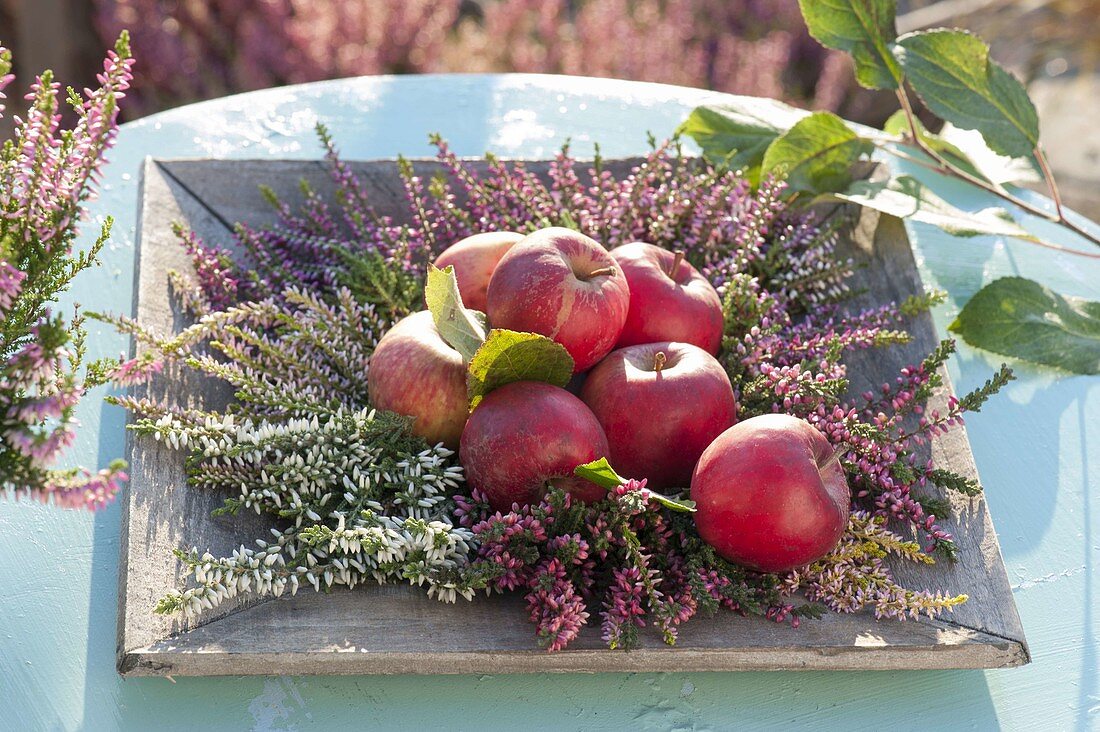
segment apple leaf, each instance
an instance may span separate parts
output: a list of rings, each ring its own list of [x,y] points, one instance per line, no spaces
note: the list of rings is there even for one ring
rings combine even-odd
[[[492,329],[470,360],[467,373],[467,387],[471,410],[477,407],[485,396],[493,390],[515,381],[540,381],[563,387],[571,378],[574,367],[573,359],[564,347],[551,339],[539,334],[513,331],[504,329]]]
[[[1003,185],[1009,183],[1039,183],[1043,181],[1040,167],[1034,155],[1021,158],[1013,158],[995,153],[986,145],[980,133],[974,130],[965,130],[949,123],[945,123],[938,134],[939,138],[963,151],[986,179],[997,185]]]
[[[575,475],[606,489],[610,490],[626,483],[628,480],[618,475],[605,457],[591,462],[577,466],[574,470]],[[646,498],[672,510],[683,512],[696,512],[696,502],[689,500],[674,499],[644,488],[641,490]]]
[[[448,266],[442,270],[429,263],[425,295],[426,304],[433,317],[434,323],[442,338],[460,354],[468,364],[486,339],[484,314],[465,308],[462,302],[453,266]]]
[[[762,173],[784,174],[791,189],[821,193],[842,190],[852,181],[851,168],[860,158],[871,151],[871,141],[856,134],[840,117],[828,112],[816,112],[799,121],[786,132],[771,143],[763,157]]]
[[[897,89],[901,80],[901,69],[891,51],[891,45],[896,37],[896,0],[799,0],[800,8],[810,34],[821,44],[829,48],[848,52],[854,60],[856,80],[863,86],[870,89]]]
[[[642,489],[648,498],[669,509],[681,512],[697,512],[696,502],[686,499],[675,499],[647,489]]]
[[[606,457],[578,466],[573,470],[575,475],[606,489],[610,490],[626,483],[627,479],[620,477],[610,464]]]
[[[993,152],[1015,158],[1031,155],[1039,140],[1039,122],[1036,110],[1021,82],[990,58],[988,45],[978,37],[964,31],[940,29],[907,34],[898,39],[894,52],[901,64],[907,80],[927,107],[939,117],[961,128],[978,130]]]
[[[917,128],[916,133],[924,144],[941,155],[951,163],[971,174],[984,179],[990,180],[961,149],[949,141],[936,134],[929,131],[917,117],[913,116]],[[910,134],[908,119],[904,110],[897,110],[886,122],[883,127],[884,132],[894,135],[906,135]]]
[[[700,147],[707,158],[715,163],[721,163],[732,169],[748,170],[759,166],[769,145],[784,131],[772,118],[730,105],[702,106],[695,108],[678,129],[678,133],[689,135]]]
[[[1063,296],[1032,280],[1019,277],[1003,277],[985,286],[969,300],[949,329],[958,334],[970,345],[1004,355],[1081,374],[1100,374],[1100,302]]]
[[[1006,210],[995,207],[970,212],[957,208],[938,196],[912,176],[900,176],[884,181],[871,181],[861,180],[853,182],[846,191],[832,194],[822,198],[832,198],[858,204],[891,215],[933,225],[955,236],[969,237],[984,235],[1007,236],[1032,241],[1037,238],[1017,223]]]

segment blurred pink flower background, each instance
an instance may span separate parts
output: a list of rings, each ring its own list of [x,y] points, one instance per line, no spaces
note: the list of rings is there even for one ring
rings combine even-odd
[[[277,85],[367,74],[443,72],[525,72],[588,75],[667,83],[777,98],[816,108],[841,109],[854,90],[846,59],[821,48],[807,35],[795,0],[333,0],[94,0],[94,24],[101,38],[114,38],[123,27],[131,30],[135,55],[143,61],[127,111],[139,115],[191,101]]]

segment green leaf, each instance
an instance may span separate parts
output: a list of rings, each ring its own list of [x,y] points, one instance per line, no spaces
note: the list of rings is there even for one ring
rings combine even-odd
[[[930,132],[915,116],[913,120],[917,128],[916,133],[924,144],[938,153],[954,165],[978,177],[988,180],[984,173],[980,170],[960,148],[935,133]],[[892,135],[910,135],[909,124],[905,110],[898,110],[884,124],[883,130]]]
[[[484,316],[476,311],[467,309],[463,306],[453,266],[449,266],[441,270],[433,265],[429,264],[425,295],[426,304],[433,317],[435,325],[443,339],[460,353],[465,361],[470,361],[486,339]]]
[[[965,130],[946,122],[938,135],[943,140],[955,146],[966,154],[973,164],[985,178],[996,185],[1003,185],[1009,183],[1033,183],[1038,184],[1043,182],[1040,168],[1033,154],[1022,158],[1016,158],[1000,155],[990,150],[979,132],[972,130]]]
[[[695,108],[678,129],[678,133],[689,135],[700,147],[707,158],[715,163],[723,163],[731,169],[747,170],[759,166],[768,147],[783,131],[773,120],[746,110],[727,105],[715,106],[702,106]]]
[[[655,501],[659,504],[674,511],[685,512],[697,512],[696,502],[685,499],[675,499],[647,489],[643,489],[649,499]]]
[[[618,475],[605,457],[579,466],[574,469],[575,475],[606,489],[610,490],[626,483],[628,480]],[[644,488],[642,490],[648,501],[652,500],[669,509],[682,512],[696,512],[696,502],[689,500],[674,499]]]
[[[994,281],[983,288],[969,300],[949,329],[958,334],[970,345],[1004,355],[1081,374],[1100,374],[1100,302],[1063,296],[1032,280],[1018,277],[1006,277]]]
[[[901,70],[891,51],[891,45],[896,37],[896,0],[798,0],[809,33],[824,46],[850,53],[855,63],[857,80],[862,86],[872,89],[897,89],[901,80]]]
[[[901,176],[885,181],[854,181],[845,192],[833,194],[829,197],[868,207],[886,214],[934,225],[951,234],[964,237],[987,235],[1006,236],[1035,241],[1036,237],[1018,224],[1005,209],[993,207],[971,212],[957,208],[935,194],[916,179],[909,176]]]
[[[574,361],[563,346],[543,335],[500,329],[492,329],[485,340],[470,360],[468,368],[467,384],[471,410],[475,408],[488,393],[497,388],[516,381],[541,381],[564,387],[573,374]]]
[[[908,34],[898,39],[895,53],[905,72],[907,80],[927,107],[941,118],[961,128],[978,130],[994,152],[1012,157],[1023,157],[1032,153],[1039,141],[1039,125],[1037,113],[1023,85],[1013,76],[990,58],[988,45],[979,38],[962,30],[935,30]]]
[[[610,464],[606,457],[578,466],[573,470],[575,475],[608,490],[613,489],[626,483],[627,479],[619,476]]]
[[[819,193],[843,190],[852,181],[851,166],[871,150],[871,142],[859,136],[839,117],[829,112],[817,112],[796,123],[792,128],[772,142],[765,153],[762,164],[762,172],[784,174],[792,189]]]

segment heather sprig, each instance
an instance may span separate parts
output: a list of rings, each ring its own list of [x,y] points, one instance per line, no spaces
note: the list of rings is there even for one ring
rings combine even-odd
[[[867,607],[872,609],[876,618],[891,618],[901,620],[923,614],[932,617],[967,600],[967,595],[948,596],[943,594],[909,590],[897,584],[884,560],[890,554],[905,560],[928,564],[933,560],[917,543],[904,540],[886,529],[884,517],[856,511],[851,514],[848,527],[839,544],[829,555],[805,568],[793,571],[784,580],[788,591],[800,590],[808,600],[822,603],[835,612],[855,612]]]
[[[1011,377],[1006,370],[964,399],[949,398],[943,414],[925,405],[943,385],[940,373],[954,346],[946,342],[877,391],[851,396],[846,359],[855,351],[907,343],[909,319],[940,301],[935,292],[865,310],[852,307],[852,263],[838,256],[839,224],[788,206],[784,181],[766,178],[755,188],[735,173],[686,156],[674,141],[657,146],[633,169],[613,173],[607,161],[578,162],[565,148],[539,176],[526,164],[494,158],[477,165],[459,159],[441,138],[433,138],[439,166],[429,177],[420,163],[399,162],[407,212],[391,218],[373,211],[365,188],[323,127],[318,128],[337,194],[331,202],[303,186],[305,204],[295,211],[271,197],[279,219],[268,229],[236,228],[236,246],[203,242],[184,230],[177,232],[196,266],[194,275],[172,274],[171,284],[196,321],[178,334],[155,334],[127,317],[106,318],[143,344],[143,356],[114,368],[125,379],[188,368],[232,385],[237,399],[224,410],[208,411],[131,396],[114,400],[136,413],[135,429],[187,453],[190,482],[224,495],[223,514],[249,509],[272,516],[275,540],[218,559],[194,549],[179,553],[193,585],[164,599],[160,612],[196,612],[243,592],[274,593],[390,579],[423,584],[444,601],[494,592],[522,592],[538,643],[550,650],[565,648],[592,621],[610,647],[628,648],[641,642],[641,628],[651,625],[668,644],[695,614],[725,609],[797,625],[827,608],[845,612],[867,607],[882,618],[938,614],[964,601],[899,587],[884,560],[931,563],[933,551],[953,557],[955,542],[937,521],[950,506],[931,487],[973,494],[981,487],[920,457],[928,439],[954,427]],[[447,449],[426,446],[408,434],[406,420],[371,408],[366,381],[374,345],[393,321],[421,307],[425,265],[455,239],[483,230],[529,231],[548,224],[572,226],[612,247],[639,239],[684,252],[715,284],[722,298],[726,332],[719,358],[734,385],[742,418],[779,411],[805,418],[834,444],[853,491],[852,518],[837,550],[817,563],[782,575],[758,573],[725,561],[700,539],[691,520],[648,498],[644,480],[628,481],[588,506],[553,488],[538,503],[495,513],[477,492],[456,496],[462,472]]]
[[[164,596],[156,611],[194,614],[242,593],[281,595],[306,583],[317,589],[396,580],[429,585],[430,593],[453,603],[459,590],[444,575],[466,564],[470,550],[471,532],[450,523],[449,494],[462,482],[462,470],[449,459],[452,453],[441,446],[429,447],[407,434],[406,419],[387,413],[337,411],[322,422],[318,417],[270,421],[236,420],[230,415],[200,419],[144,406],[145,414],[135,425],[137,431],[191,452],[188,482],[205,489],[235,493],[225,499],[221,514],[247,510],[269,514],[286,528],[272,528],[273,541],[256,539],[257,550],[242,546],[229,557],[218,558],[194,549],[176,553],[194,579],[194,587]]]
[[[23,117],[15,117],[15,135],[0,146],[0,491],[68,507],[99,508],[109,502],[125,479],[124,464],[117,460],[96,473],[81,469],[56,470],[49,468],[74,440],[74,408],[84,392],[104,375],[98,368],[82,376],[84,345],[79,313],[67,322],[50,309],[78,273],[94,265],[111,231],[111,219],[104,222],[99,235],[86,251],[72,252],[85,202],[94,194],[106,151],[112,146],[117,130],[118,100],[124,97],[132,76],[127,33],[122,33],[97,76],[98,88],[85,90],[82,96],[70,89],[64,102],[60,97],[60,85],[48,70],[37,76],[25,98],[30,104]],[[11,79],[11,54],[0,47],[0,100]],[[60,107],[67,100],[78,117],[72,129],[62,129]]]

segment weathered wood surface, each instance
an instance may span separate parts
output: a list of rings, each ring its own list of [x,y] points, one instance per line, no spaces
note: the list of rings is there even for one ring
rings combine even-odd
[[[960,562],[927,568],[897,567],[899,578],[909,586],[971,596],[967,603],[941,620],[877,621],[868,613],[827,616],[795,628],[727,613],[688,622],[673,649],[648,628],[641,648],[628,653],[605,650],[594,622],[567,651],[551,654],[538,649],[520,597],[495,596],[447,607],[425,597],[422,590],[401,585],[371,586],[319,595],[304,589],[298,596],[228,603],[191,621],[154,615],[155,602],[168,591],[182,588],[181,567],[170,551],[192,545],[219,555],[266,535],[265,519],[255,516],[210,518],[223,498],[186,485],[182,455],[151,439],[128,439],[132,481],[123,498],[118,659],[120,673],[131,675],[586,672],[607,671],[707,671],[763,669],[917,669],[1006,667],[1028,662],[1028,651],[985,501],[951,495],[955,515],[944,524],[959,539]],[[298,181],[304,177],[323,193],[332,191],[321,163],[281,162],[149,161],[145,164],[139,226],[139,261],[134,312],[148,325],[167,333],[185,324],[167,295],[167,270],[187,271],[189,264],[170,230],[171,222],[182,221],[210,243],[228,244],[230,227],[240,220],[256,227],[273,222],[274,214],[257,190],[260,182],[273,187],[284,200],[299,200]],[[923,289],[901,222],[864,213],[845,248],[862,265],[854,284],[866,289],[865,304],[904,298]],[[849,362],[855,391],[890,381],[901,366],[919,361],[938,340],[930,316],[920,316],[913,325],[914,342],[905,347],[863,352]],[[365,180],[376,209],[401,219],[405,201],[391,161],[352,164]],[[225,389],[209,382],[181,381],[178,374],[168,374],[139,393],[209,407],[228,398]],[[972,477],[976,472],[964,430],[957,430],[931,447],[938,465]],[[429,174],[434,163],[417,163]]]

